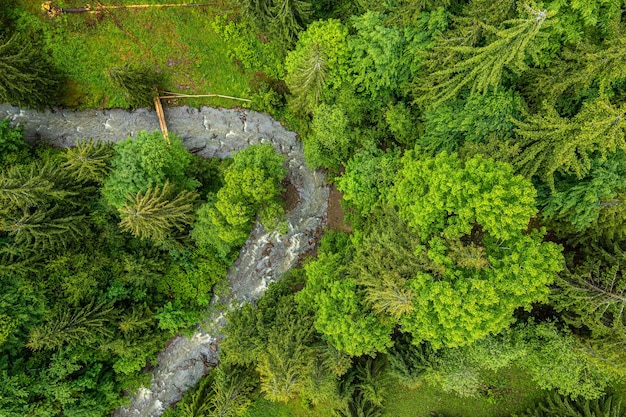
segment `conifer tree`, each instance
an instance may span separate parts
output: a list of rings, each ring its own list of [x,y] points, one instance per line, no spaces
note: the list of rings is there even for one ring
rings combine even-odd
[[[65,150],[63,157],[65,161],[62,167],[70,171],[72,176],[76,179],[83,182],[89,182],[91,181],[101,183],[105,180],[110,170],[108,163],[113,158],[113,148],[112,144],[98,141],[84,139],[77,142],[76,146]]]
[[[594,400],[590,400],[580,397],[573,398],[555,393],[553,393],[544,400],[520,415],[520,417],[552,417],[556,416],[579,417],[620,417],[624,416],[624,411],[622,411],[621,400],[619,397],[610,394]]]
[[[30,331],[29,342],[26,346],[33,351],[46,350],[56,350],[67,344],[90,343],[109,336],[113,333],[107,326],[113,319],[113,306],[101,303],[96,304],[92,302],[81,308],[77,309],[61,308],[43,324]]]
[[[526,90],[533,100],[539,102],[548,100],[552,104],[564,96],[575,101],[588,93],[588,89],[593,89],[597,88],[600,95],[611,95],[611,90],[621,80],[626,77],[626,56],[624,52],[626,45],[626,35],[613,38],[609,38],[599,45],[587,42],[581,42],[574,45],[565,47],[558,59],[546,68],[534,69],[528,73],[532,87]]]
[[[11,216],[0,220],[0,231],[5,231],[13,238],[16,245],[29,247],[35,250],[52,250],[60,248],[65,248],[86,234],[84,215],[65,216],[59,213],[61,206],[57,205],[50,207],[40,207],[33,211],[24,208]]]
[[[35,45],[33,41],[25,37],[14,35],[7,39],[0,38],[0,102],[5,102],[32,107],[41,107],[55,103],[58,83],[54,76],[55,72],[46,57],[40,45]]]
[[[207,417],[236,417],[241,416],[251,403],[251,395],[255,387],[255,375],[247,369],[228,364],[221,364],[213,371],[215,374],[215,378],[213,386],[213,397],[209,403],[212,408]]]
[[[54,184],[44,168],[37,164],[30,164],[26,165],[14,165],[0,173],[0,205],[5,205],[9,204],[16,207],[23,208],[31,207],[46,201],[53,199],[60,199],[68,195],[67,191],[55,189]]]
[[[561,117],[553,107],[547,105],[541,113],[527,116],[525,121],[514,120],[517,136],[516,143],[521,149],[520,154],[513,161],[518,171],[528,177],[538,174],[554,189],[554,173],[573,174],[580,179],[589,173],[594,155],[596,151],[603,160],[609,152],[614,152],[619,149],[626,150],[626,118],[626,103],[618,107],[613,105],[604,97],[584,104],[580,112],[572,119]]]
[[[534,39],[552,13],[545,10],[538,11],[529,8],[529,16],[524,19],[516,19],[505,22],[507,29],[499,29],[493,26],[480,23],[484,30],[493,33],[496,38],[487,45],[478,47],[459,45],[442,45],[443,50],[438,50],[435,46],[435,53],[445,55],[446,59],[431,60],[436,67],[443,65],[445,67],[434,70],[426,80],[426,84],[418,88],[421,92],[418,101],[428,106],[435,106],[449,99],[456,97],[462,89],[468,87],[471,93],[485,93],[491,89],[495,90],[501,83],[505,68],[517,74],[521,73],[528,68],[524,61]]]
[[[294,45],[297,39],[298,33],[305,29],[311,18],[313,9],[310,2],[302,0],[272,0],[272,4],[269,8],[269,14],[270,18],[268,22],[270,33],[289,49]]]
[[[127,63],[120,67],[112,68],[107,71],[107,75],[112,84],[123,93],[130,107],[136,107],[145,106],[149,107],[153,106],[153,98],[158,95],[158,91],[162,82],[161,76],[155,71],[145,66],[138,66]]]
[[[305,59],[288,77],[287,82],[290,89],[295,98],[293,104],[299,109],[307,109],[316,107],[320,102],[327,75],[328,66],[321,45],[314,45],[307,50]]]
[[[626,254],[620,247],[616,246],[608,250],[598,247],[587,249],[584,262],[562,273],[552,296],[557,310],[561,311],[570,323],[579,328],[584,326],[590,329],[594,338],[599,338],[608,336],[621,339],[621,343],[626,345],[626,277],[623,272],[626,267]]]
[[[172,197],[169,182],[166,182],[161,189],[159,186],[150,187],[144,194],[141,190],[133,197],[129,197],[127,203],[119,211],[121,217],[120,228],[124,231],[131,232],[134,236],[144,239],[149,239],[155,242],[163,242],[176,231],[183,231],[185,227],[193,223],[194,217],[194,204],[198,194],[186,190],[180,191],[176,196]]]

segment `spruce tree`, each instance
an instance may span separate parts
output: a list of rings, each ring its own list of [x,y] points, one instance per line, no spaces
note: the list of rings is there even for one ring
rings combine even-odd
[[[149,239],[155,242],[163,242],[177,231],[182,231],[194,221],[194,204],[198,194],[185,190],[181,191],[176,195],[172,197],[169,182],[166,182],[161,189],[159,186],[150,187],[145,193],[140,191],[133,197],[129,196],[128,201],[119,211],[121,217],[120,228],[142,239]]]
[[[14,165],[0,173],[0,207],[4,205],[10,205],[20,208],[24,208],[31,207],[46,201],[62,199],[68,195],[67,191],[56,189],[53,179],[49,177],[50,170],[39,164],[34,163],[26,165]]]
[[[314,108],[319,104],[325,83],[328,67],[322,45],[316,44],[307,49],[306,54],[306,59],[288,76],[287,81],[288,86],[295,98],[292,103],[297,109],[304,110]]]
[[[594,400],[590,400],[579,397],[573,398],[555,393],[552,393],[543,401],[539,403],[534,407],[529,409],[524,413],[519,416],[524,417],[553,417],[557,416],[578,417],[622,417],[626,415],[621,406],[621,398],[610,394]]]
[[[541,113],[526,116],[524,121],[514,120],[517,136],[515,142],[522,150],[513,162],[519,172],[530,178],[538,173],[554,190],[554,175],[557,171],[564,174],[573,174],[580,179],[589,173],[594,155],[597,152],[602,159],[606,158],[609,152],[614,152],[619,149],[626,150],[626,121],[623,116],[626,112],[626,103],[619,106],[612,105],[606,98],[600,98],[584,104],[580,112],[571,119],[560,116],[553,106],[546,105]]]
[[[31,107],[41,107],[48,105],[55,104],[58,84],[53,67],[48,60],[40,45],[35,44],[30,38],[14,35],[6,39],[0,38],[0,102],[4,102]]]
[[[162,83],[162,77],[154,70],[146,66],[139,66],[126,63],[120,67],[111,68],[107,71],[107,75],[111,83],[123,93],[129,106],[133,108],[142,106],[147,107],[153,106],[154,97],[158,96],[158,91]]]
[[[112,158],[114,153],[112,144],[98,141],[84,139],[77,142],[76,146],[71,148],[67,148],[63,155],[64,161],[63,168],[69,170],[74,178],[83,182],[95,182],[102,183],[106,178],[110,170],[108,163]]]
[[[561,274],[556,287],[551,296],[558,311],[562,311],[568,322],[577,327],[585,327],[590,329],[594,338],[613,336],[621,339],[621,343],[626,344],[626,277],[624,273],[626,266],[626,253],[617,245],[609,249],[594,247],[586,250],[584,261],[579,265],[575,265]]]
[[[269,8],[269,17],[267,24],[269,27],[270,34],[289,49],[291,49],[297,40],[298,33],[305,29],[311,19],[313,10],[311,3],[307,1],[299,0],[272,0],[272,4]]]
[[[112,305],[102,304],[96,304],[92,302],[79,309],[59,308],[56,313],[47,319],[45,323],[34,328],[29,335],[29,343],[25,346],[34,351],[43,350],[57,350],[63,346],[69,344],[93,343],[100,339],[109,337],[113,332],[107,327],[114,317]]]
[[[425,79],[425,85],[419,86],[418,101],[428,106],[435,106],[449,99],[456,97],[463,88],[469,88],[471,94],[478,93],[484,94],[491,89],[495,90],[501,83],[505,68],[519,75],[526,70],[527,66],[524,61],[534,39],[552,13],[544,10],[538,11],[529,8],[529,16],[524,19],[514,19],[503,23],[508,28],[500,29],[493,26],[480,23],[484,30],[495,35],[495,40],[484,46],[446,45],[441,46],[439,51],[436,46],[433,56],[439,58],[443,55],[444,59],[432,59],[435,70]]]
[[[75,215],[65,216],[61,213],[62,207],[58,205],[49,207],[43,206],[33,211],[26,209],[20,210],[13,215],[0,220],[0,231],[6,231],[14,240],[15,244],[35,250],[43,250],[48,251],[62,248],[66,248],[86,234],[85,215]]]

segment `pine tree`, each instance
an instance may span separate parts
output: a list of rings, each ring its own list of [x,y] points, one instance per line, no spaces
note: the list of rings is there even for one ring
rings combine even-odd
[[[278,39],[284,45],[289,49],[294,45],[297,39],[298,33],[305,29],[311,19],[313,10],[310,2],[301,0],[273,0],[272,4],[269,8],[269,16],[268,23],[270,34]]]
[[[113,306],[101,303],[97,304],[92,302],[79,309],[59,308],[54,315],[49,318],[46,323],[34,328],[29,335],[29,343],[25,346],[34,351],[45,350],[57,350],[67,344],[92,343],[109,337],[113,332],[107,327],[113,318]]]
[[[525,19],[515,19],[503,23],[509,28],[499,29],[493,26],[480,23],[484,30],[494,34],[497,39],[482,47],[451,45],[444,45],[442,50],[435,49],[435,54],[446,56],[446,59],[432,59],[433,65],[444,68],[434,70],[426,80],[426,85],[417,88],[422,92],[417,101],[429,106],[435,106],[449,99],[456,97],[463,88],[469,87],[471,94],[478,93],[484,94],[491,89],[495,90],[501,83],[505,68],[519,74],[526,70],[527,66],[524,60],[531,46],[531,42],[539,32],[548,18],[552,16],[552,12],[533,10],[529,8],[529,17]]]
[[[516,143],[522,150],[513,162],[518,171],[530,178],[538,173],[554,190],[554,173],[573,174],[580,179],[589,173],[592,165],[593,154],[597,152],[603,160],[609,152],[614,152],[619,149],[626,150],[626,118],[626,104],[617,107],[608,102],[607,98],[600,98],[584,104],[580,112],[572,119],[561,117],[553,107],[547,105],[541,113],[527,116],[525,121],[514,120],[517,136]]]
[[[36,45],[31,39],[14,35],[6,40],[0,39],[0,102],[5,102],[32,107],[41,107],[55,103],[58,83],[55,77],[55,73],[40,45]]]
[[[101,183],[105,180],[110,170],[108,163],[113,158],[113,148],[112,144],[98,141],[84,139],[77,142],[75,147],[67,148],[63,155],[65,161],[62,167],[70,171],[72,176],[76,179],[83,182],[89,182],[91,181]]]
[[[128,201],[119,211],[121,217],[120,228],[142,239],[149,239],[155,242],[164,242],[176,231],[183,231],[185,227],[193,223],[194,217],[194,204],[198,194],[185,190],[181,191],[177,195],[170,199],[171,192],[169,182],[166,182],[161,189],[157,186],[151,187],[144,193],[140,191],[133,197],[128,196]]]

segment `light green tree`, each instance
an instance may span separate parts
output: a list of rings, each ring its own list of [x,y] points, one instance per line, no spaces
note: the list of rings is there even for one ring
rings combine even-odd
[[[73,177],[81,181],[87,182],[90,181],[101,183],[105,180],[110,170],[109,163],[113,156],[113,144],[84,139],[77,142],[75,147],[67,148],[63,155],[64,163],[62,167],[70,171]]]
[[[496,90],[501,84],[506,69],[518,74],[524,72],[527,68],[525,61],[529,51],[533,48],[532,42],[542,28],[554,13],[544,10],[534,10],[528,7],[528,15],[524,18],[511,20],[503,23],[503,29],[477,22],[484,30],[495,35],[495,39],[484,46],[444,45],[442,51],[435,49],[436,54],[448,57],[444,59],[432,59],[433,70],[418,89],[421,93],[418,97],[418,101],[428,107],[436,106],[447,100],[455,97],[465,88],[469,88],[470,92],[484,94],[491,90]]]
[[[418,249],[413,251],[411,246],[406,246],[405,253],[413,253],[414,262],[422,264],[404,284],[414,295],[413,310],[402,315],[399,322],[405,331],[411,333],[416,341],[428,340],[436,347],[468,345],[484,336],[502,331],[512,320],[512,312],[519,307],[530,308],[532,302],[547,299],[548,286],[562,267],[560,248],[552,243],[542,242],[542,231],[526,232],[530,219],[536,212],[534,205],[535,192],[528,180],[514,174],[510,166],[477,156],[462,163],[454,154],[441,153],[433,158],[411,151],[402,158],[403,166],[391,192],[391,202],[397,206],[399,214],[418,237]]]
[[[317,21],[313,23],[304,31],[300,33],[295,49],[288,54],[285,60],[285,68],[287,72],[286,81],[289,88],[294,97],[293,104],[299,109],[309,112],[319,104],[325,89],[330,88],[338,88],[346,81],[349,68],[348,62],[350,57],[350,52],[347,40],[348,36],[348,28],[342,25],[340,21],[333,19],[325,21]]]
[[[198,194],[186,190],[180,191],[177,195],[172,195],[169,182],[166,182],[161,189],[159,186],[150,187],[145,193],[140,191],[133,197],[129,197],[127,202],[119,211],[121,219],[119,224],[121,229],[143,239],[149,239],[155,242],[162,242],[171,237],[176,232],[181,232],[194,221],[194,204]]]
[[[183,147],[181,138],[173,134],[169,134],[169,146],[165,141],[161,133],[157,131],[151,133],[139,131],[135,140],[131,137],[115,144],[115,155],[111,162],[112,170],[101,189],[102,195],[109,204],[118,209],[124,206],[128,195],[134,196],[140,191],[145,192],[152,186],[156,185],[163,186],[167,180],[177,188],[192,190],[198,187],[199,183],[185,174],[193,156]]]
[[[612,104],[605,98],[601,98],[585,103],[579,113],[571,119],[561,117],[553,107],[545,105],[542,112],[526,116],[523,121],[514,120],[516,137],[515,142],[522,150],[513,162],[517,170],[529,178],[537,174],[554,189],[554,173],[573,174],[580,179],[589,173],[596,152],[603,159],[611,152],[626,150],[626,122],[623,117],[626,110],[626,104],[618,106]]]

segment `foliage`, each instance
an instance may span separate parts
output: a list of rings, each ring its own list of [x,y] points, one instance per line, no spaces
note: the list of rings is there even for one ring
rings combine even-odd
[[[365,152],[359,152],[352,157],[346,165],[345,172],[337,181],[337,187],[343,194],[343,199],[349,207],[355,209],[361,216],[365,217],[374,212],[375,208],[385,200],[385,195],[391,187],[396,174],[400,167],[399,154],[393,152],[389,152],[375,156]]]
[[[243,68],[249,71],[262,71],[270,77],[277,79],[283,78],[285,70],[282,60],[282,53],[280,48],[276,42],[264,42],[258,35],[254,29],[254,25],[253,21],[247,20],[242,22],[232,21],[223,16],[217,16],[212,25],[215,31],[229,47],[228,52],[229,56],[237,60]]]
[[[145,193],[139,191],[136,196],[130,199],[119,211],[121,219],[120,226],[123,231],[127,231],[142,239],[149,239],[155,242],[163,242],[176,231],[181,232],[189,225],[193,223],[193,203],[198,196],[190,191],[184,190],[174,196],[171,192],[169,182],[166,182],[160,190],[158,186],[149,188]]]
[[[312,167],[322,167],[337,170],[341,165],[350,155],[354,146],[353,140],[350,133],[348,117],[340,106],[334,105],[321,104],[313,110],[312,133],[304,139],[304,150],[307,161]]]
[[[122,66],[108,69],[106,75],[115,88],[120,89],[123,93],[126,100],[130,107],[150,107],[154,105],[153,100],[158,95],[163,83],[161,75],[157,73],[152,69],[146,66],[137,66],[126,63]]]
[[[160,132],[156,131],[152,133],[140,131],[135,139],[129,138],[115,144],[115,155],[111,162],[112,172],[107,178],[102,188],[103,196],[110,205],[118,209],[124,206],[129,197],[135,196],[139,192],[145,192],[151,187],[155,185],[163,186],[167,180],[177,189],[194,190],[199,184],[196,180],[185,175],[185,171],[191,160],[191,156],[182,144],[182,139],[174,134],[169,135],[170,145],[166,144]]]
[[[439,45],[440,51],[435,47],[436,53],[442,55],[441,59],[431,58],[433,70],[418,90],[422,93],[417,100],[429,107],[438,105],[457,96],[463,88],[469,87],[471,94],[484,94],[491,90],[495,92],[501,84],[505,75],[505,69],[511,71],[515,74],[521,74],[528,68],[525,59],[536,47],[532,42],[547,21],[555,14],[546,10],[534,10],[528,7],[528,15],[523,18],[510,20],[502,23],[501,28],[479,22],[480,27],[484,30],[495,35],[495,40],[484,46],[469,46],[461,44]],[[444,63],[445,67],[441,68]]]
[[[526,357],[523,363],[535,382],[543,389],[555,389],[561,394],[573,397],[579,396],[589,399],[595,399],[601,397],[607,388],[618,376],[614,373],[607,372],[595,363],[579,340],[569,332],[565,330],[559,330],[553,323],[541,323],[521,330],[532,353]]]
[[[193,235],[200,246],[212,246],[222,257],[226,257],[232,247],[243,244],[252,228],[252,223],[256,218],[268,230],[280,229],[284,211],[279,199],[282,189],[280,184],[286,173],[282,166],[286,158],[276,152],[270,144],[254,145],[234,154],[233,163],[224,170],[224,186],[214,195],[209,195],[205,204],[197,212],[198,219],[194,227]]]
[[[609,155],[606,160],[596,159],[592,161],[589,174],[580,180],[574,175],[555,175],[555,190],[550,190],[548,186],[542,186],[538,188],[538,205],[541,209],[542,216],[549,225],[560,234],[580,234],[584,232],[596,236],[605,236],[609,238],[624,236],[624,216],[622,212],[622,196],[626,190],[624,166],[626,161],[624,152],[620,151]]]
[[[430,151],[441,151],[456,152],[466,142],[480,143],[490,138],[499,141],[503,141],[512,136],[514,125],[510,118],[519,117],[523,101],[518,94],[509,90],[470,96],[465,101],[457,100],[452,100],[435,107],[424,114],[424,133],[419,139],[419,145]]]
[[[0,120],[0,162],[7,162],[11,155],[24,150],[27,146],[23,139],[23,133],[18,129],[12,129],[10,126],[10,119]]]
[[[622,275],[622,269],[626,260],[624,251],[617,245],[607,250],[600,247],[589,247],[583,253],[584,258],[563,272],[552,295],[554,304],[558,311],[562,311],[568,322],[579,328],[584,327],[588,328],[594,338],[599,338],[611,336],[626,342],[626,318],[624,314],[626,286],[626,279]]]
[[[575,417],[597,417],[601,416],[612,417],[620,417],[624,415],[621,406],[621,400],[615,396],[611,395],[604,396],[598,399],[592,400],[581,398],[573,398],[556,394],[552,394],[543,401],[521,415],[521,417],[546,417],[560,415]]]
[[[438,360],[432,347],[427,343],[413,344],[410,335],[403,334],[394,342],[394,346],[390,348],[387,354],[387,358],[389,365],[389,374],[401,384],[409,388],[418,388],[423,381],[424,374],[429,370],[435,367]]]
[[[556,172],[575,175],[580,180],[590,172],[593,158],[598,155],[604,160],[609,152],[624,151],[626,147],[624,127],[622,116],[626,107],[613,105],[603,97],[584,104],[580,112],[571,119],[561,117],[553,107],[547,107],[539,114],[527,115],[525,121],[515,121],[517,137],[515,143],[522,150],[513,163],[518,170],[529,178],[537,173],[554,190],[554,176]]]
[[[368,311],[363,295],[357,291],[357,285],[354,279],[347,275],[347,262],[352,256],[352,249],[350,244],[339,236],[339,247],[334,250],[324,250],[324,246],[330,246],[335,237],[328,234],[324,236],[317,260],[309,263],[305,266],[307,281],[306,287],[296,296],[297,301],[304,307],[315,312],[315,328],[326,337],[330,344],[339,350],[353,356],[358,356],[384,350],[391,345],[390,335],[392,328],[392,324],[379,319]]]
[[[43,50],[41,45],[26,36],[15,34],[7,38],[0,38],[0,89],[0,101],[30,107],[43,107],[47,105],[56,103],[57,90],[59,82],[54,67]]]
[[[99,141],[89,140],[85,139],[77,142],[75,147],[69,149],[62,155],[65,160],[63,167],[69,170],[75,178],[84,182],[93,182],[102,183],[109,174],[109,162],[113,156],[113,148],[112,144]]]
[[[294,97],[293,101],[296,107],[303,109],[315,109],[322,98],[324,90],[328,88],[338,88],[347,78],[350,51],[347,43],[348,29],[337,20],[331,19],[330,20],[313,22],[306,30],[300,33],[295,49],[288,54],[285,60],[286,78],[287,85]]]
[[[1,415],[16,415],[101,417],[109,414],[121,404],[123,393],[132,391],[146,382],[145,367],[164,346],[168,338],[195,325],[211,299],[211,288],[226,275],[227,264],[208,248],[197,248],[186,235],[193,218],[195,194],[180,185],[186,182],[197,186],[184,172],[170,173],[192,158],[178,142],[185,155],[169,151],[157,135],[154,148],[148,149],[138,171],[164,181],[162,188],[156,181],[122,209],[139,209],[134,217],[121,220],[139,233],[157,239],[172,234],[178,240],[176,250],[122,234],[117,226],[119,220],[100,197],[100,186],[118,173],[107,168],[112,148],[97,142],[81,142],[77,148],[63,150],[45,147],[18,150],[21,156],[0,171],[0,342]],[[177,189],[173,190],[168,175],[179,180]],[[159,163],[159,159],[178,158],[170,163]],[[222,410],[228,408],[228,401],[221,401]],[[196,169],[204,180],[209,175]],[[218,181],[208,178],[209,184]]]
[[[535,214],[534,201],[534,190],[528,181],[513,174],[511,167],[479,156],[471,158],[463,166],[456,156],[442,153],[431,159],[410,150],[403,158],[403,167],[391,193],[400,215],[415,231],[420,240],[413,261],[423,265],[405,284],[414,293],[413,312],[402,319],[401,324],[418,340],[427,339],[437,346],[459,346],[468,344],[489,334],[499,332],[510,323],[513,310],[521,306],[529,307],[532,302],[547,298],[547,286],[561,268],[561,254],[557,245],[541,242],[541,231],[525,232],[531,217]]]

